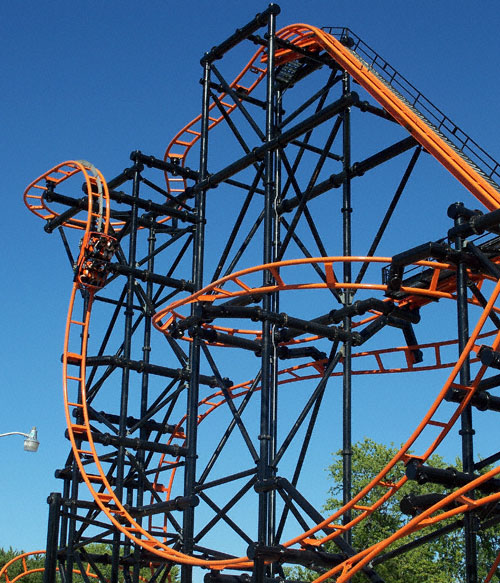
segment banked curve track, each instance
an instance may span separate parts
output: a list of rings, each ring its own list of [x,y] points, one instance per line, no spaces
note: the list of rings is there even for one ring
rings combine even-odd
[[[21,553],[6,563],[0,570],[0,580],[5,580],[6,583],[15,583],[28,576],[37,573],[43,573],[44,569],[42,562],[45,556],[44,550]],[[74,575],[83,575],[93,580],[102,581],[102,575],[94,571],[92,566],[89,562],[82,570],[76,568],[72,571]],[[144,577],[140,577],[140,581],[148,581]],[[35,563],[39,561],[39,566]]]
[[[206,561],[180,552],[154,537],[132,517],[114,490],[100,462],[93,440],[85,393],[86,348],[94,295],[105,285],[106,267],[113,257],[114,239],[110,232],[119,228],[119,224],[110,225],[108,191],[102,175],[91,165],[83,161],[71,161],[57,166],[32,183],[25,192],[25,202],[31,211],[46,220],[58,216],[46,203],[41,191],[46,191],[51,182],[56,185],[77,173],[82,173],[87,184],[88,202],[88,218],[77,221],[70,217],[62,225],[82,229],[85,233],[78,261],[78,267],[68,312],[63,361],[64,390],[68,431],[74,455],[82,477],[99,507],[113,525],[136,544],[169,561],[220,570],[232,567],[249,567],[247,557]],[[406,478],[392,484],[387,478],[393,466],[401,460],[407,462],[412,456],[424,462],[442,441],[471,399],[485,372],[482,366],[468,387],[457,383],[457,376],[465,360],[476,352],[485,336],[494,351],[500,346],[500,333],[488,332],[486,325],[500,293],[500,283],[496,282],[485,307],[480,307],[477,322],[466,346],[428,412],[393,460],[346,506],[310,530],[299,534],[282,546],[318,546],[344,533],[377,509],[402,486]],[[500,194],[497,187],[440,135],[352,51],[333,36],[315,27],[299,24],[281,29],[278,36],[303,50],[314,51],[322,50],[348,73],[379,102],[381,106],[489,210],[500,208]],[[347,286],[335,280],[335,266],[343,262],[377,262],[388,265],[390,258],[320,258],[263,265],[232,274],[159,311],[154,318],[154,326],[165,334],[182,307],[200,301],[213,303],[233,297],[287,290],[325,288],[342,290]],[[364,550],[318,578],[318,582],[335,575],[339,582],[346,581],[395,540],[452,516],[500,499],[500,493],[472,500],[467,493],[500,472],[497,467],[417,516],[392,536],[369,549]],[[404,302],[418,301],[423,304],[437,298],[454,300],[454,294],[439,287],[440,270],[453,269],[450,264],[422,261],[417,265],[436,270],[428,289],[402,289],[407,295]],[[177,134],[166,150],[165,160],[175,159],[184,167],[189,152],[200,137],[199,116]],[[261,48],[231,85],[250,93],[266,75],[266,52]],[[286,267],[309,262],[324,270],[326,283],[287,281]],[[450,387],[459,388],[466,396],[448,418],[435,415]],[[244,282],[247,275],[267,270],[280,276],[276,288],[256,288]],[[439,427],[438,435],[430,447],[418,454],[409,454],[410,448],[425,429]],[[74,313],[75,297],[83,287],[90,292],[84,317],[79,319]],[[362,506],[363,499],[372,488],[382,485],[387,492],[371,507]],[[187,188],[184,179],[167,174],[167,190],[172,194],[182,193]],[[302,53],[287,49],[277,51],[277,64],[302,58]],[[234,110],[235,106],[225,102],[223,93],[219,97],[226,114],[211,118],[213,128]],[[350,289],[371,289],[379,293],[387,291],[385,286],[372,284],[349,284]],[[351,509],[362,510],[349,524],[342,524],[342,516]],[[252,84],[244,85],[245,75],[251,70],[258,75]],[[70,346],[70,338],[82,337],[81,348],[76,350]],[[289,368],[282,373],[292,375],[285,383],[302,379]],[[220,392],[204,399],[213,409],[213,397],[225,400]],[[73,400],[74,386],[80,386],[81,401]],[[236,385],[228,390],[235,395],[246,389],[241,385]],[[451,511],[439,512],[453,501],[459,502]],[[75,409],[83,422],[75,424],[72,417]],[[381,365],[379,371],[367,368],[366,373],[387,372]],[[183,436],[174,433],[170,442],[182,440]],[[491,279],[487,274],[480,274],[476,280]],[[70,372],[76,363],[79,370],[78,375]],[[451,366],[438,360],[436,367]],[[381,314],[374,311],[370,317],[376,318]],[[93,465],[88,463],[88,455],[93,457]],[[419,370],[410,363],[409,369]],[[82,437],[88,446],[82,447]],[[363,356],[374,355],[367,351]]]

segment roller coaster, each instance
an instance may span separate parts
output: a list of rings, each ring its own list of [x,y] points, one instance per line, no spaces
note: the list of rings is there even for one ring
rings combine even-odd
[[[477,536],[500,522],[499,444],[491,437],[485,459],[477,461],[473,442],[487,416],[499,414],[500,365],[500,165],[351,30],[295,24],[277,31],[278,5],[272,5],[202,57],[202,112],[175,135],[162,158],[133,151],[130,166],[109,181],[85,159],[62,162],[30,183],[23,197],[29,210],[43,220],[46,233],[59,232],[73,275],[62,361],[69,456],[55,474],[62,482],[61,492],[50,494],[44,582],[104,579],[102,564],[111,565],[111,582],[147,580],[162,583],[179,567],[181,583],[205,579],[205,583],[269,583],[287,580],[285,566],[301,565],[315,573],[314,581],[382,580],[376,566],[454,528],[463,530],[467,583],[497,578],[500,556],[490,565],[478,565]],[[407,429],[399,453],[358,492],[352,488],[352,432],[357,423],[370,435],[370,423],[390,426],[391,407],[397,407]],[[367,549],[353,547],[352,531],[382,510],[391,497],[410,481],[415,482],[408,522]],[[325,516],[319,484],[331,453],[341,449],[343,462],[343,507]],[[459,426],[463,469],[438,470],[425,463]],[[355,394],[363,379],[372,379],[371,394],[387,385],[391,403],[378,399],[378,410],[367,411]],[[425,481],[446,486],[447,493],[431,499],[417,493]],[[12,583],[33,572],[25,565],[14,579],[9,573],[16,561],[0,570],[1,581]],[[428,193],[412,191],[412,177],[421,169]],[[88,551],[94,543],[109,545],[109,557]],[[430,223],[443,225],[429,241]],[[394,478],[394,469],[403,467],[403,477]],[[448,217],[437,215],[444,203]]]

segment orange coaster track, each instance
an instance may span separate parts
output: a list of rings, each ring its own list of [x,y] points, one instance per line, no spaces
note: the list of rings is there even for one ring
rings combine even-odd
[[[134,151],[133,166],[108,184],[94,166],[84,161],[64,162],[29,184],[24,197],[28,209],[47,222],[48,232],[58,227],[75,270],[63,351],[64,400],[71,453],[62,471],[66,495],[73,489],[74,512],[57,509],[62,535],[51,543],[66,550],[96,541],[114,545],[112,579],[117,581],[121,549],[139,569],[155,558],[166,577],[173,564],[182,564],[184,583],[192,580],[192,567],[211,569],[213,582],[224,581],[222,570],[250,570],[258,583],[281,574],[281,562],[301,563],[301,556],[338,545],[346,559],[320,570],[315,581],[349,581],[358,570],[377,581],[370,563],[392,543],[459,514],[469,515],[500,501],[500,492],[484,494],[481,487],[500,473],[500,466],[476,476],[415,516],[389,537],[359,551],[351,547],[349,531],[375,514],[409,479],[391,479],[395,464],[424,463],[491,385],[484,353],[495,356],[500,343],[498,245],[494,236],[500,199],[496,165],[478,154],[471,160],[471,139],[456,144],[445,132],[447,117],[437,124],[418,111],[419,100],[406,97],[395,87],[396,74],[387,79],[367,57],[360,41],[299,23],[274,32],[277,7],[273,6],[204,57],[204,96],[202,113],[178,132],[167,148],[163,161]],[[392,461],[333,515],[323,518],[297,486],[328,379],[452,369],[436,382],[425,413]],[[365,257],[346,252],[351,181],[413,149],[413,156],[398,190],[403,190],[422,148],[458,180],[491,214],[463,210],[450,238],[458,241],[455,249],[441,241],[413,247],[392,257],[374,257],[376,244]],[[369,112],[393,128],[395,120],[410,136],[351,166],[349,126],[351,108]],[[470,315],[472,333],[458,339],[417,342],[412,326],[420,321],[419,310],[434,313],[438,301],[442,313],[449,304]],[[344,251],[328,257],[327,249],[336,248],[329,227],[321,238],[324,209],[312,201],[339,186],[344,190]],[[216,172],[208,174],[208,138],[220,131],[232,136],[245,154]],[[262,46],[230,83],[214,63],[246,38]],[[330,72],[328,80],[286,119],[278,106],[295,85],[306,86],[322,68]],[[223,216],[206,215],[207,193],[221,184],[247,193],[240,208],[228,197]],[[278,394],[293,394],[286,384],[311,394],[294,414],[281,415],[286,421],[278,432]],[[402,329],[406,345],[374,345],[382,330]],[[72,259],[64,227],[84,231],[76,261]],[[61,193],[76,175],[84,178],[84,201]],[[143,176],[146,167],[164,172],[166,191]],[[199,145],[201,162],[199,173],[187,167],[188,154]],[[348,89],[352,78],[377,104],[366,103]],[[343,126],[343,156],[332,153],[336,135]],[[330,134],[324,146],[313,145],[310,138],[322,130]],[[210,533],[224,524],[240,541],[233,547],[231,536]],[[362,283],[366,271],[374,282],[380,267],[386,275],[381,283]],[[139,191],[146,185],[161,201],[144,200]],[[307,155],[318,156],[312,177],[307,174]],[[130,206],[126,213],[111,210],[111,199]],[[294,366],[278,366],[278,359],[306,358]],[[9,580],[7,565],[0,573],[10,583],[30,572],[25,565],[21,574]],[[339,99],[327,104],[330,90],[343,86]],[[220,370],[232,366],[238,379],[226,379]],[[465,243],[465,237],[488,231],[487,238]],[[296,258],[287,247],[292,240],[305,257]],[[376,501],[367,504],[368,494],[381,487],[382,493]],[[307,237],[319,248],[316,258],[306,248]],[[294,444],[308,418],[308,429],[301,445]],[[234,219],[234,227],[221,242],[220,231]],[[216,270],[207,285],[203,262]],[[255,34],[262,25],[268,25],[267,41]],[[131,179],[131,194],[115,191]],[[135,344],[139,329],[143,332],[140,357]],[[491,581],[499,560],[490,567],[485,581]],[[77,484],[84,482],[90,495],[85,499]],[[258,509],[256,520],[247,519],[251,507]],[[287,152],[299,148],[293,163]],[[138,232],[146,232],[149,238],[141,243]],[[290,224],[284,214],[296,209]],[[241,234],[245,220],[249,229],[247,237]],[[115,330],[123,318],[123,335]],[[111,411],[118,392],[120,406]],[[278,522],[278,500],[284,508]],[[256,196],[264,203],[255,211]],[[155,248],[159,234],[166,240]],[[298,460],[289,462],[292,448]],[[466,382],[463,371],[472,367]],[[452,346],[459,356],[448,356]]]
[[[37,573],[44,573],[44,568],[41,560],[45,558],[45,551],[41,550],[19,554],[9,561],[0,569],[0,580],[6,583],[15,583],[25,577]],[[92,566],[89,562],[83,570],[77,569],[73,569],[72,574],[79,575],[92,580],[102,580],[101,576],[92,570]],[[39,565],[29,562],[34,560],[39,561]],[[146,581],[145,577],[140,577],[140,581]]]

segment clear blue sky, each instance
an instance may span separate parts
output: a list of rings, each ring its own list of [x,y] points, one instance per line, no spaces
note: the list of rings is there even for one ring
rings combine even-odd
[[[0,8],[2,164],[3,227],[1,232],[3,277],[1,292],[3,311],[0,350],[0,431],[27,431],[36,423],[42,445],[37,455],[22,452],[22,438],[11,437],[0,440],[2,471],[0,479],[0,546],[29,550],[45,548],[47,495],[62,488],[52,475],[55,469],[62,466],[69,450],[64,433],[60,362],[66,309],[72,277],[58,239],[43,232],[42,224],[22,204],[22,191],[31,180],[62,160],[83,158],[91,161],[110,178],[127,166],[129,152],[135,148],[161,157],[171,137],[200,111],[200,56],[268,5],[264,2],[193,1],[81,1],[3,2]],[[279,27],[299,21],[318,26],[349,26],[494,156],[500,159],[498,98],[500,87],[498,71],[500,16],[498,1],[426,0],[415,2],[328,0],[282,0]]]

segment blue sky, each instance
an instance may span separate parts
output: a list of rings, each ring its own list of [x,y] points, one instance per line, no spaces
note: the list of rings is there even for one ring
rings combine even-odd
[[[80,1],[4,2],[0,8],[1,79],[2,161],[3,227],[2,231],[3,283],[1,289],[3,324],[0,339],[0,396],[0,431],[27,431],[37,424],[41,443],[39,454],[23,453],[21,437],[0,439],[0,455],[3,462],[0,489],[3,506],[0,516],[0,546],[29,550],[44,548],[48,494],[62,487],[53,477],[54,470],[63,464],[69,448],[64,435],[60,361],[66,308],[72,279],[58,237],[45,235],[41,223],[24,208],[21,194],[28,183],[61,160],[87,158],[111,178],[128,165],[128,153],[135,148],[161,157],[171,137],[200,111],[200,56],[266,7],[266,3],[186,0],[182,2]],[[493,156],[500,159],[498,98],[499,88],[498,70],[500,13],[496,0],[484,0],[473,5],[464,0],[406,2],[372,1],[283,0],[279,28],[298,21],[319,26],[348,26],[374,48]]]

